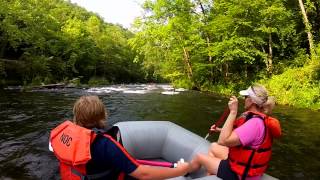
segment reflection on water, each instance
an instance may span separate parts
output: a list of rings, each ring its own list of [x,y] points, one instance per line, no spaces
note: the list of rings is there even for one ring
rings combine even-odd
[[[84,89],[46,90],[31,92],[21,92],[9,90],[0,92],[0,179],[59,179],[58,172],[58,164],[53,154],[48,151],[48,139],[50,130],[60,123],[65,119],[72,118],[72,105],[79,96],[87,94],[96,94],[102,99],[108,110],[109,116],[109,124],[113,124],[119,121],[138,120],[170,120],[202,136],[206,134],[210,124],[219,118],[227,104],[227,98],[218,96],[213,94],[175,89],[168,85],[151,84],[147,85],[118,85],[99,88]],[[273,114],[281,120],[284,134],[281,140],[275,142],[273,158],[268,173],[281,179],[320,179],[320,139],[318,131],[320,124],[320,113],[302,109],[296,109],[285,106],[278,106]],[[218,135],[213,135],[210,139],[215,140]]]

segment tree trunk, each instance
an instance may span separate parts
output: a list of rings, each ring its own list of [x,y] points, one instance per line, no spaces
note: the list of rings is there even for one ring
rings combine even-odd
[[[192,67],[190,61],[190,57],[188,51],[184,48],[186,47],[183,47],[184,55],[184,61],[187,67],[187,74],[189,79],[191,80],[191,79],[193,75]]]
[[[207,25],[207,22],[206,13],[202,4],[201,0],[198,0],[198,2],[200,6],[204,19],[204,24]],[[206,37],[207,47],[210,48],[210,38],[208,33],[206,32],[204,32],[204,33]],[[210,80],[212,83],[213,79],[213,68],[211,65],[210,70]],[[213,63],[212,61],[212,55],[211,57],[208,53],[208,60],[209,64],[213,65],[211,64]]]
[[[225,80],[228,80],[229,71],[229,67],[227,62],[225,65]]]
[[[305,25],[307,33],[309,44],[310,52],[312,59],[315,54],[314,46],[313,43],[313,39],[311,31],[312,28],[310,23],[309,23],[307,15],[305,10],[304,5],[302,0],[299,0],[299,3],[300,7],[303,17],[303,21]]]
[[[272,44],[273,43],[272,40],[272,35],[273,34],[269,33],[269,51],[266,64],[267,66],[267,72],[270,77],[272,75],[273,65],[272,66],[273,61],[273,57]]]
[[[246,80],[248,77],[248,69],[247,64],[243,65],[245,66],[244,69],[244,74]]]

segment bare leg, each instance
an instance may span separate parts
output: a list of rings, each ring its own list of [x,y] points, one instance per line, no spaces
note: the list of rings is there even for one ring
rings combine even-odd
[[[214,157],[209,156],[204,154],[197,154],[190,163],[190,168],[189,172],[192,172],[197,170],[203,165],[210,174],[217,174],[218,169],[221,159]]]
[[[224,160],[228,158],[229,148],[225,146],[220,145],[215,142],[213,143],[212,143],[209,149],[208,154],[209,156],[218,158]]]

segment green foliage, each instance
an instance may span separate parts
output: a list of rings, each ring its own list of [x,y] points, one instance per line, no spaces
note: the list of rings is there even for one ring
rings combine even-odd
[[[76,86],[78,87],[82,85],[81,84],[80,79],[83,77],[76,77],[78,78],[74,78],[67,82],[71,85]],[[64,81],[66,81],[65,79]]]
[[[316,69],[314,65],[308,65],[304,67],[293,68],[289,68],[282,74],[273,76],[271,79],[262,81],[262,83],[266,85],[266,87],[270,92],[270,94],[276,97],[278,103],[291,105],[299,107],[303,107],[315,109],[320,109],[320,80],[313,77]]]
[[[3,79],[4,79],[6,75],[5,68],[5,63],[0,61],[0,78]]]
[[[192,81],[189,80],[191,79],[185,78],[181,79],[177,79],[172,82],[173,86],[176,87],[188,89],[192,89],[194,86]]]
[[[294,59],[291,63],[291,66],[294,67],[301,67],[307,62],[305,61],[309,61],[309,57],[306,53],[304,49],[300,49],[297,53],[295,58]]]
[[[134,30],[135,34],[117,25],[106,23],[97,15],[64,0],[0,0],[0,59],[5,59],[4,63],[0,60],[0,76],[2,84],[14,81],[26,84],[56,83],[77,77],[81,77],[81,83],[88,83],[92,85],[145,81],[172,82],[174,86],[212,91],[227,94],[237,93],[238,90],[262,79],[265,83],[278,98],[281,103],[306,107],[318,108],[319,100],[320,58],[320,26],[319,15],[320,3],[316,0],[306,0],[305,5],[314,37],[317,54],[309,59],[307,38],[298,2],[285,0],[199,0],[195,1],[189,0],[148,0],[142,5],[145,11],[144,15],[136,19]],[[80,85],[80,78],[75,80],[72,84]],[[10,60],[17,60],[13,64]]]
[[[36,86],[42,85],[43,81],[43,78],[39,76],[37,76],[33,78],[31,84],[31,85]]]
[[[88,85],[91,86],[98,86],[109,85],[110,83],[109,81],[104,78],[94,77],[93,77],[88,81]]]
[[[105,78],[114,82],[127,82],[140,80],[144,78],[144,73],[139,74],[141,67],[139,63],[132,63],[135,56],[135,51],[131,50],[127,41],[133,34],[127,30],[117,25],[106,23],[100,17],[95,14],[88,12],[82,8],[63,0],[16,0],[10,1],[0,0],[0,58],[7,59],[13,59],[18,61],[25,65],[25,70],[5,69],[0,71],[8,74],[8,80],[20,78],[21,82],[29,83],[50,82],[59,82],[66,78],[71,79],[74,77],[83,76],[82,80],[84,84],[92,77],[98,77]],[[13,76],[9,71],[20,73]]]
[[[208,85],[210,84],[205,84],[202,86],[202,90],[204,91],[208,91],[217,93],[225,95],[230,95],[235,94],[235,91],[233,86],[231,85],[233,84],[228,85],[222,84]]]
[[[146,13],[135,21],[136,36],[129,40],[130,46],[139,53],[134,60],[141,62],[146,72],[151,72],[155,75],[163,77],[177,86],[213,91],[225,94],[231,94],[261,79],[276,86],[272,88],[273,92],[289,90],[290,96],[281,99],[281,103],[309,106],[318,103],[317,99],[318,81],[313,81],[319,78],[319,66],[311,65],[320,60],[310,60],[306,50],[308,46],[298,2],[294,2],[283,0],[249,0],[245,1],[239,0],[218,0],[214,1],[202,0],[197,1],[185,0],[177,1],[161,0],[146,1],[143,6]],[[311,19],[312,27],[317,27],[315,33],[320,34],[320,23],[314,20],[318,15],[315,10],[320,8],[316,1],[308,0],[306,4],[307,8],[312,15]],[[300,82],[290,82],[298,78],[305,79]],[[301,100],[293,99],[299,95],[306,99]],[[298,69],[301,74],[292,72]],[[285,84],[292,84],[290,88]]]
[[[187,0],[179,1],[157,0],[159,1],[148,1],[143,5],[146,11],[146,15],[136,21],[136,27],[139,31],[134,38],[130,40],[130,44],[143,58],[143,65],[147,68],[153,67],[155,73],[164,77],[177,72],[190,80],[198,88],[205,84],[220,83],[231,74],[235,77],[243,75],[243,69],[245,72],[245,79],[250,76],[251,79],[255,79],[254,74],[258,74],[276,63],[268,62],[268,46],[274,47],[273,51],[279,53],[278,57],[282,57],[281,52],[291,48],[294,54],[297,50],[285,43],[289,40],[295,43],[295,23],[292,19],[292,11],[286,9],[284,2],[279,0],[270,2],[265,0],[253,1],[215,1],[212,7],[209,1],[192,1]],[[199,2],[205,7],[203,12],[199,12],[200,6]],[[270,34],[275,40],[270,44]],[[275,62],[280,64],[280,60]],[[247,68],[251,69],[250,73]]]

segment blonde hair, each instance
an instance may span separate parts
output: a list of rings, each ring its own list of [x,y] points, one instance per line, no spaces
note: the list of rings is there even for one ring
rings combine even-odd
[[[273,109],[275,105],[275,98],[271,96],[268,95],[268,91],[267,90],[264,86],[257,84],[256,84],[252,86],[251,87],[254,93],[261,103],[259,104],[256,103],[256,104],[261,111],[266,114],[271,114]]]
[[[73,109],[74,118],[73,119],[74,123],[78,125],[89,129],[96,128],[104,128],[105,126],[106,116],[107,116],[104,104],[102,102],[98,97],[99,96],[81,96],[75,103]]]

